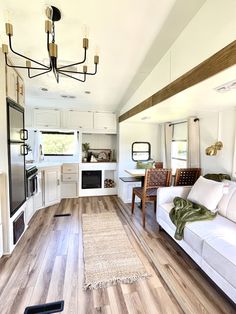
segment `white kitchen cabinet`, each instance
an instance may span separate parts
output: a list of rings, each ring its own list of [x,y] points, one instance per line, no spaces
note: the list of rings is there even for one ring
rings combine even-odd
[[[24,83],[22,79],[18,74],[14,68],[8,67],[7,68],[7,83],[6,81],[7,96],[22,106],[26,105],[25,104],[25,94]]]
[[[34,210],[34,201],[33,197],[31,197],[27,200],[26,204],[25,213],[25,222],[27,226],[29,222],[33,215],[35,211]]]
[[[25,104],[25,92],[24,83],[21,77],[18,74],[17,81],[17,95],[18,93],[17,98],[18,96],[17,100],[18,104],[21,104],[19,105],[24,106]]]
[[[61,198],[73,198],[78,196],[78,164],[76,163],[67,163],[62,165],[62,173],[61,192]]]
[[[44,175],[44,187],[45,195],[44,202],[44,207],[47,207],[60,202],[61,195],[60,190],[60,185],[61,179],[60,181],[61,172],[59,167],[54,167],[46,169],[45,168]]]
[[[80,130],[82,129],[87,130],[92,130],[93,128],[93,112],[89,112],[88,110],[87,112],[72,110],[68,110],[70,111],[65,111],[62,113],[64,116],[63,122],[63,126],[67,129],[71,129]]]
[[[17,73],[13,68],[9,67],[7,67],[7,85],[6,83],[7,89],[7,96],[16,102],[18,101],[18,77]]]
[[[116,132],[116,115],[112,113],[106,113],[98,112],[94,112],[94,129],[97,130],[102,130],[105,132]]]
[[[60,128],[60,111],[55,109],[39,109],[35,108],[34,111],[34,126],[37,128],[50,128],[54,129],[56,128]]]

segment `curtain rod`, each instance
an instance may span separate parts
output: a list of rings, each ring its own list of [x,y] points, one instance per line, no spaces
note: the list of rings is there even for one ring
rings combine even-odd
[[[169,126],[172,126],[180,124],[187,123],[187,120],[185,121],[173,123],[170,123]],[[192,121],[196,122],[199,121],[199,118],[196,118]]]

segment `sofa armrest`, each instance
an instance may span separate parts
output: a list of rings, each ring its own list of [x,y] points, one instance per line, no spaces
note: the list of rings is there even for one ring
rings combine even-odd
[[[193,186],[173,186],[169,187],[162,187],[158,188],[157,193],[157,206],[162,205],[160,204],[168,203],[172,202],[174,197],[178,196],[186,199],[192,187]]]

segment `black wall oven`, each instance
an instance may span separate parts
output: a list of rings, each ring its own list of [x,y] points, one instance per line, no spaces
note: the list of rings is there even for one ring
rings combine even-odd
[[[36,194],[38,190],[38,182],[37,178],[38,170],[35,166],[27,166],[26,170],[27,186],[27,197],[30,197]]]

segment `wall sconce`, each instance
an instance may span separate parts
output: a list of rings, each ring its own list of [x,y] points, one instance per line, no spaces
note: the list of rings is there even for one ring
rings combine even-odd
[[[223,147],[223,143],[221,141],[217,141],[215,144],[208,147],[207,147],[205,151],[206,155],[211,156],[213,156],[217,155],[217,151],[222,149]]]
[[[221,137],[221,114],[219,111],[218,118],[218,141],[214,144],[210,146],[205,149],[205,154],[209,156],[213,156],[217,155],[217,151],[220,150],[222,150],[223,146],[223,142],[219,140]]]

